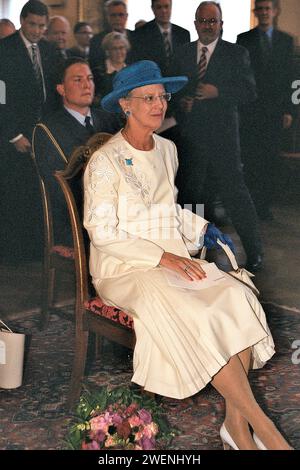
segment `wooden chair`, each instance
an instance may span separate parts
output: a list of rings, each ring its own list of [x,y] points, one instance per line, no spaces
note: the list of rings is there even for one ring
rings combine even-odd
[[[39,173],[38,167],[34,155],[32,155],[38,177],[43,210],[44,234],[44,249],[43,258],[42,279],[41,302],[41,308],[40,329],[44,329],[48,324],[51,312],[57,312],[61,309],[55,305],[55,290],[54,290],[57,272],[67,273],[74,276],[75,272],[74,261],[74,248],[69,246],[55,245],[54,240],[53,220],[50,197],[45,183]]]
[[[99,297],[90,297],[89,292],[89,278],[87,268],[87,260],[84,241],[84,231],[79,207],[72,189],[72,181],[82,173],[91,155],[110,138],[111,134],[99,133],[92,137],[85,146],[80,147],[74,151],[64,171],[56,171],[55,175],[64,194],[69,213],[72,229],[74,245],[74,255],[76,279],[76,294],[75,313],[76,319],[75,350],[68,405],[70,409],[75,403],[79,399],[86,361],[89,333],[93,332],[100,336],[132,349],[135,343],[132,317],[118,309],[105,305]]]

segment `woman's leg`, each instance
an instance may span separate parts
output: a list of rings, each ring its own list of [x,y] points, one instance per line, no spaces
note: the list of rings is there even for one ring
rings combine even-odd
[[[226,408],[224,424],[232,437],[238,429],[239,430],[240,440],[240,445],[248,449],[257,449],[257,447],[253,440],[252,435],[250,431],[248,422],[240,412],[235,403],[225,398],[225,410]],[[240,360],[247,376],[249,370],[251,358],[251,348],[248,348],[243,351],[237,354]]]
[[[285,450],[290,449],[289,445],[269,418],[265,414],[256,401],[254,397],[245,371],[239,356],[235,355],[230,360],[214,377],[211,383],[224,398],[229,403],[234,404],[239,412],[252,427],[255,433],[269,450]],[[239,449],[245,449],[245,439],[242,435],[241,429],[231,427],[231,434]],[[246,448],[249,448],[247,444]]]

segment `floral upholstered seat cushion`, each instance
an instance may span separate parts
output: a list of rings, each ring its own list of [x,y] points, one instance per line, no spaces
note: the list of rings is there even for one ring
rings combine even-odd
[[[85,303],[85,308],[91,311],[96,314],[111,320],[124,326],[129,329],[133,329],[133,320],[131,316],[115,307],[108,306],[103,303],[100,297],[95,297],[86,302]]]
[[[72,247],[61,245],[54,245],[52,249],[52,253],[58,254],[60,256],[64,258],[73,259],[74,259],[74,248]]]

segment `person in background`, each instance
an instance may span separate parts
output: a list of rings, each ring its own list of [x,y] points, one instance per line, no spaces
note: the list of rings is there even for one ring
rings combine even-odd
[[[127,54],[130,48],[130,45],[127,39],[123,34],[116,32],[111,32],[105,36],[102,42],[102,49],[104,50],[106,57],[104,69],[99,66],[94,69],[93,72],[95,79],[97,101],[112,90],[112,81],[116,73],[117,72],[126,66],[126,60]]]
[[[75,57],[66,59],[59,72],[56,88],[62,100],[60,108],[55,112],[49,115],[37,124],[34,132],[33,149],[39,172],[49,192],[53,214],[55,244],[71,245],[72,238],[69,223],[68,215],[63,195],[53,173],[64,168],[75,148],[86,143],[90,136],[98,132],[116,133],[121,127],[117,117],[99,108],[92,108],[94,93],[94,85],[93,76],[87,62],[81,58]]]
[[[117,32],[123,34],[127,39],[131,46],[132,40],[133,31],[126,29],[127,17],[128,19],[127,5],[124,0],[110,0],[105,3],[105,14],[109,29],[103,31],[95,35],[92,40],[90,46],[90,50],[89,61],[92,71],[96,67],[104,68],[105,59],[106,59],[105,53],[101,46],[103,38],[110,32]],[[126,60],[130,64],[131,59],[129,54]]]
[[[263,220],[269,221],[273,219],[273,215],[271,211],[272,200],[275,195],[281,194],[282,186],[281,187],[282,170],[280,162],[280,142],[283,129],[288,129],[292,123],[292,116],[291,85],[293,77],[293,53],[294,49],[293,38],[286,33],[278,30],[275,24],[275,20],[279,13],[278,0],[256,0],[254,12],[259,24],[255,28],[238,36],[237,43],[246,48],[249,52],[257,87],[257,100],[241,108],[241,133],[242,157],[246,181],[254,201],[258,215]]]
[[[262,268],[262,244],[259,232],[257,216],[254,205],[244,181],[240,158],[239,124],[238,105],[255,99],[255,81],[251,70],[248,51],[242,47],[222,40],[221,33],[223,24],[221,7],[218,3],[211,1],[201,2],[196,10],[194,23],[198,34],[198,40],[182,47],[175,56],[173,70],[174,75],[188,75],[189,83],[178,95],[176,111],[176,117],[182,132],[184,143],[181,148],[179,172],[177,182],[181,204],[193,204],[195,210],[196,205],[203,203],[207,204],[217,191],[231,220],[243,244],[247,257],[247,270],[256,272]],[[213,185],[214,194],[210,194]]]
[[[146,20],[140,19],[142,20],[138,20],[135,24],[135,30],[139,28],[140,27],[144,26],[147,22]]]
[[[70,35],[70,24],[68,20],[63,16],[54,16],[50,18],[46,34],[48,41],[54,44],[60,52],[62,57],[65,59],[67,58],[67,45]]]
[[[289,450],[290,446],[256,401],[247,378],[249,367],[260,368],[274,355],[274,345],[263,309],[250,289],[225,273],[222,280],[199,290],[190,290],[192,283],[206,283],[206,262],[191,257],[190,252],[198,249],[210,239],[211,227],[206,220],[176,205],[174,179],[178,165],[176,148],[174,143],[155,134],[155,130],[161,125],[172,93],[179,91],[187,81],[185,76],[162,77],[159,67],[153,61],[141,61],[122,69],[115,77],[113,91],[102,99],[103,108],[111,112],[123,112],[126,116],[126,126],[91,156],[84,175],[84,225],[90,237],[90,270],[95,289],[106,304],[116,306],[133,316],[136,339],[133,364],[134,372],[132,380],[147,391],[176,399],[184,399],[200,391],[209,383],[224,397],[226,409],[220,435],[225,448],[249,450],[266,449]],[[175,286],[172,274],[179,278],[181,287]]]
[[[89,23],[85,22],[79,22],[74,25],[73,32],[77,45],[71,48],[67,49],[67,57],[80,57],[87,60],[89,56],[90,42],[93,36],[93,31]]]
[[[48,8],[44,3],[37,0],[29,0],[23,7],[20,14],[21,29],[0,41],[0,78],[6,85],[6,104],[1,105],[0,164],[1,190],[1,222],[0,226],[2,247],[1,256],[9,262],[19,263],[37,259],[42,255],[42,210],[37,176],[31,158],[31,140],[34,127],[42,116],[54,110],[57,105],[57,99],[55,91],[55,70],[58,62],[58,58],[54,47],[43,38],[48,22]]]
[[[3,18],[1,19],[0,20],[0,39],[2,39],[12,34],[16,31],[15,26],[12,21],[8,20],[10,19]]]
[[[147,59],[154,61],[159,65],[164,74],[170,71],[171,60],[176,51],[184,44],[190,42],[190,34],[186,29],[171,23],[172,4],[172,0],[151,0],[151,7],[154,15],[154,19],[143,26],[134,31],[133,35],[132,50],[132,61]]]

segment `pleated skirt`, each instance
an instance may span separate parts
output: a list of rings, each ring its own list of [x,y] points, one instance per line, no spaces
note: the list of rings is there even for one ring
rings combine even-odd
[[[183,399],[196,393],[206,386],[231,357],[249,347],[252,352],[252,368],[260,368],[271,358],[275,351],[272,337],[262,307],[252,291],[228,275],[214,286],[206,289],[194,290],[173,287],[168,284],[162,269],[158,267],[143,271],[139,270],[116,278],[103,280],[94,280],[95,288],[106,303],[126,311],[133,317],[136,336],[133,364],[134,373],[131,380],[151,392],[178,399]]]

